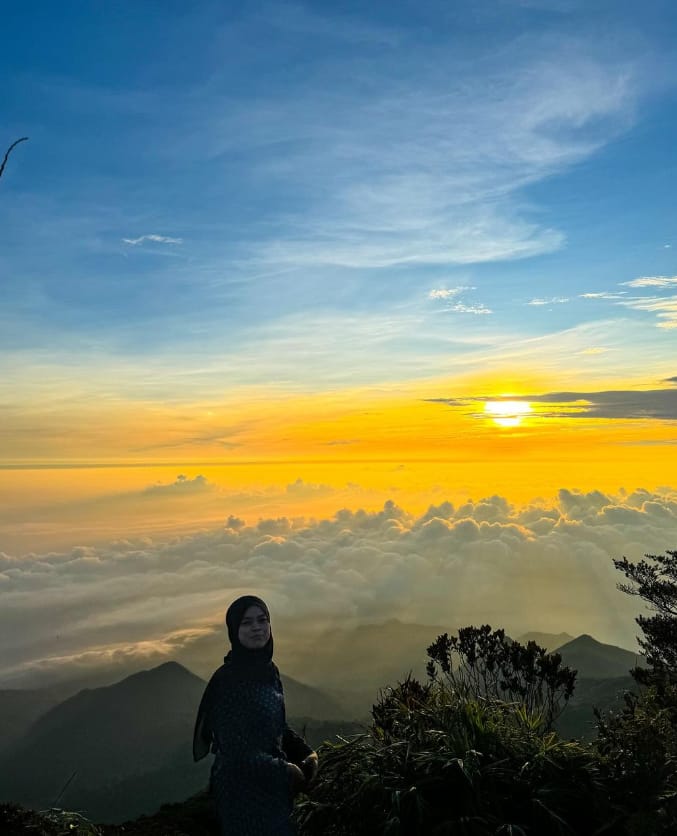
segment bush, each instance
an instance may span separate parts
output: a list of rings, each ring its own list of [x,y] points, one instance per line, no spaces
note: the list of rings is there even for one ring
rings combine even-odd
[[[401,836],[508,836],[548,836],[552,834],[594,834],[611,812],[594,755],[587,745],[559,740],[555,732],[543,733],[541,718],[531,716],[524,706],[481,696],[472,699],[453,690],[448,683],[433,680],[425,685],[410,677],[382,693],[372,711],[373,722],[368,732],[322,746],[318,780],[311,795],[297,802],[296,815],[305,836],[372,836],[379,833]]]
[[[504,629],[492,630],[488,624],[477,628],[472,626],[460,629],[457,636],[441,635],[427,650],[430,660],[427,666],[429,679],[437,679],[439,669],[453,689],[466,698],[484,696],[496,700],[520,703],[532,717],[538,716],[545,730],[551,730],[554,721],[574,692],[576,671],[561,665],[561,654],[549,653],[532,640],[525,646],[506,637]]]

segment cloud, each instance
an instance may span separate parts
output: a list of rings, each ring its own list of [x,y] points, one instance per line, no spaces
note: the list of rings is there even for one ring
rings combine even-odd
[[[530,403],[552,404],[564,407],[560,410],[546,413],[538,412],[539,417],[595,418],[616,419],[677,420],[677,389],[640,390],[632,390],[573,392],[556,392],[515,396],[509,400]],[[496,396],[487,396],[482,395],[469,398],[444,398],[426,399],[430,402],[456,407],[499,400]],[[478,417],[486,418],[485,413],[479,413]]]
[[[477,62],[460,52],[428,44],[425,60],[413,59],[407,48],[396,54],[387,49],[350,65],[329,56],[313,83],[296,84],[254,103],[230,102],[226,115],[204,117],[208,124],[191,128],[190,138],[209,136],[200,152],[214,159],[244,152],[251,156],[252,174],[268,180],[272,190],[305,209],[286,212],[276,226],[276,234],[261,240],[243,257],[283,267],[338,266],[352,268],[375,268],[419,264],[466,264],[525,258],[559,249],[565,242],[564,234],[541,223],[520,197],[523,189],[585,159],[632,124],[641,78],[633,60],[609,61],[592,42],[555,40],[546,36],[526,36]]]
[[[492,310],[481,304],[472,304],[456,303],[449,308],[449,310],[460,313],[468,313],[478,315],[488,315],[492,313]]]
[[[324,484],[319,484],[309,483],[298,477],[294,482],[287,485],[285,490],[287,494],[296,497],[304,497],[327,496],[332,494],[336,491],[332,486]]]
[[[552,297],[547,299],[543,298],[535,298],[530,300],[527,304],[533,306],[543,306],[553,304],[563,304],[569,302],[569,298],[563,297]]]
[[[617,293],[609,292],[591,292],[585,293],[580,295],[580,298],[587,299],[613,300],[622,299],[626,291],[615,292]]]
[[[672,544],[677,518],[677,493],[666,489],[663,493],[640,490],[616,495],[562,489],[555,500],[515,505],[496,495],[458,505],[443,501],[416,517],[389,500],[380,511],[340,510],[332,518],[315,521],[265,518],[250,526],[231,516],[226,523],[163,542],[144,537],[109,544],[17,557],[0,553],[0,586],[3,604],[0,616],[0,683],[33,683],[38,670],[73,674],[81,666],[104,666],[115,653],[138,659],[170,657],[217,626],[230,600],[245,592],[258,591],[268,602],[277,625],[315,625],[370,622],[395,618],[454,626],[485,621],[515,632],[533,629],[591,632],[602,640],[631,643],[638,603],[615,590],[619,577],[610,558],[660,552]],[[298,489],[314,488],[297,482]]]
[[[193,447],[206,447],[211,448],[215,446],[225,449],[231,449],[241,446],[242,442],[232,440],[232,436],[239,436],[245,429],[250,429],[252,425],[239,424],[223,427],[216,431],[211,431],[196,435],[178,436],[170,441],[146,445],[134,448],[133,452],[144,453],[151,451],[167,449],[181,449]]]
[[[202,475],[198,475],[191,479],[180,473],[172,484],[158,484],[147,487],[144,491],[145,495],[161,496],[172,495],[190,495],[218,490],[217,486],[209,482],[207,478]]]
[[[617,292],[598,292],[581,294],[580,298],[612,301],[615,304],[637,311],[643,311],[656,314],[658,328],[671,329],[677,328],[677,296],[628,296],[626,290]],[[674,288],[677,284],[677,276],[645,276],[621,283],[621,285],[636,288]]]
[[[434,289],[430,290],[428,297],[429,299],[438,300],[445,300],[456,296],[465,291],[475,289],[474,287],[462,286],[458,286],[460,287]]]
[[[660,389],[658,390],[639,391],[629,390],[590,392],[558,392],[519,398],[531,402],[561,404],[577,404],[581,410],[571,413],[571,417],[605,418],[612,419],[634,419],[677,420],[677,389]]]
[[[163,244],[178,245],[183,243],[183,238],[178,238],[158,235],[156,234],[146,234],[134,239],[124,238],[121,240],[126,244],[134,246],[141,245],[147,241],[150,242]]]
[[[446,288],[432,289],[428,294],[428,298],[432,300],[448,301],[456,298],[462,293],[469,290],[475,290],[475,287],[467,286],[459,286],[452,288]],[[493,313],[490,309],[482,304],[472,303],[467,303],[458,301],[453,304],[447,305],[444,310],[460,313],[468,313],[478,315],[485,315]]]
[[[677,328],[677,295],[669,297],[657,297],[639,298],[624,300],[621,304],[634,310],[650,312],[655,313],[659,321],[656,323],[657,327],[665,329],[672,329]]]
[[[325,39],[331,41],[341,41],[351,44],[370,44],[396,47],[402,38],[402,33],[390,28],[373,26],[345,15],[334,14],[330,17],[322,15],[306,6],[289,3],[269,3],[264,6],[261,13],[266,24],[273,26],[285,33],[290,33],[313,39]]]
[[[636,288],[639,287],[671,287],[677,285],[677,276],[668,277],[666,276],[656,276],[652,277],[642,277],[629,281],[621,283],[623,285]]]

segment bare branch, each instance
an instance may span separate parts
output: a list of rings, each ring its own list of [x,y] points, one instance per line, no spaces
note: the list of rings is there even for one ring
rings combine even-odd
[[[0,176],[1,178],[10,154],[15,147],[18,144],[29,139],[28,137],[23,137],[18,139],[10,145],[8,149],[5,154],[2,164],[0,166]]]

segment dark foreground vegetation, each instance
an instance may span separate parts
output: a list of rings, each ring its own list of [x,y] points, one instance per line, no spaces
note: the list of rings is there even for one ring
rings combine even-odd
[[[624,559],[614,562],[627,580],[620,588],[647,603],[654,614],[637,618],[648,665],[632,671],[639,693],[627,692],[622,708],[597,718],[598,736],[591,742],[562,739],[553,728],[574,691],[576,673],[563,665],[559,654],[549,654],[532,641],[523,646],[488,626],[464,628],[455,636],[442,635],[428,649],[427,682],[409,676],[394,688],[383,689],[372,709],[371,725],[362,733],[324,743],[320,751],[320,772],[314,785],[297,799],[295,814],[302,836],[589,836],[664,836],[677,833],[677,550],[663,555],[650,555],[635,565]],[[42,816],[8,805],[0,805],[0,832],[4,834],[123,836],[207,836],[217,831],[208,798],[200,794],[179,805],[166,805],[157,814],[122,825],[97,825],[59,810]]]

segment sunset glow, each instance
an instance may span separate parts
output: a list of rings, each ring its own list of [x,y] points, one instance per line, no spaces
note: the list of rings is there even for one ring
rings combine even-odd
[[[672,144],[677,112],[677,15],[642,6],[564,2],[382,3],[152,4],[111,4],[21,5],[3,22],[3,153],[20,136],[0,178],[0,658],[0,684],[47,669],[99,665],[99,657],[168,648],[223,618],[224,604],[241,589],[261,589],[284,618],[455,624],[461,617],[516,629],[594,630],[599,639],[633,641],[634,620],[619,610],[612,558],[673,547],[677,534],[677,225]]]
[[[518,426],[522,423],[522,419],[532,411],[530,405],[524,402],[511,400],[503,401],[488,401],[485,405],[485,412],[493,418],[495,424],[504,427],[514,427]]]

